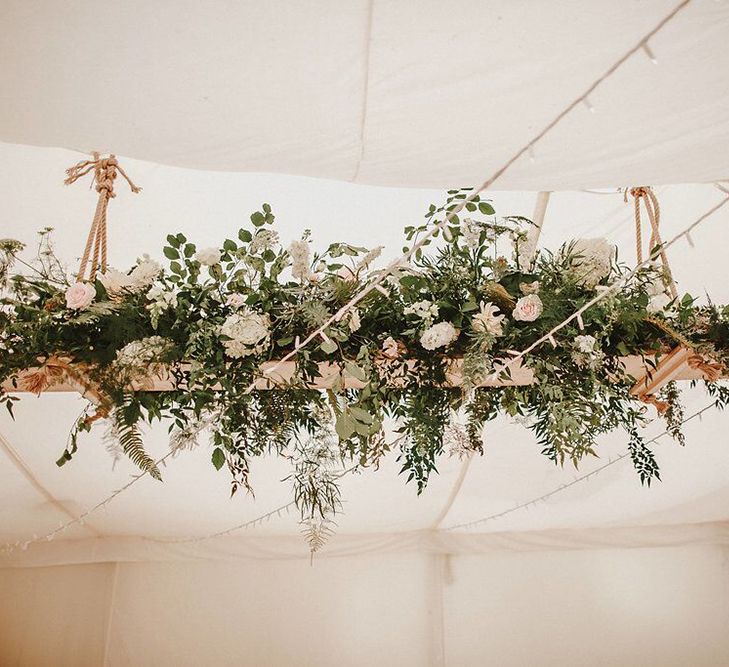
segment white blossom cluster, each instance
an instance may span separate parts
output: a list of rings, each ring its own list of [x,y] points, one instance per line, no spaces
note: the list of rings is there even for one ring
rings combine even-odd
[[[130,342],[118,351],[114,363],[120,370],[146,370],[148,366],[161,362],[165,355],[169,352],[173,345],[171,340],[159,336],[153,336]]]
[[[220,327],[219,331],[227,355],[232,358],[239,358],[262,353],[270,347],[270,320],[268,314],[261,314],[248,309],[242,309],[230,315]]]
[[[590,335],[579,335],[574,338],[573,344],[572,359],[578,367],[584,367],[595,368],[600,365],[604,357],[602,351],[598,348],[596,339]]]
[[[279,240],[278,232],[268,229],[259,229],[254,236],[249,245],[249,252],[252,254],[260,254],[275,247]]]
[[[414,315],[423,321],[424,326],[428,327],[431,326],[434,320],[438,315],[439,311],[437,305],[427,300],[423,300],[414,303],[404,309],[404,314],[409,315]]]
[[[302,281],[306,280],[309,275],[311,262],[309,245],[307,241],[302,239],[293,241],[289,248],[289,252],[292,262],[292,274],[295,279]]]
[[[150,259],[148,255],[144,255],[130,273],[126,274],[111,268],[98,276],[108,295],[113,300],[120,299],[126,293],[132,293],[139,292],[149,287],[162,272],[162,266],[154,260]]]

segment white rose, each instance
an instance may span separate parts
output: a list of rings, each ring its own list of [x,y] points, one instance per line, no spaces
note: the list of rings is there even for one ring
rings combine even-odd
[[[487,333],[495,336],[499,336],[503,335],[502,322],[506,316],[499,314],[499,309],[492,303],[482,303],[480,306],[480,312],[475,315],[472,320],[472,327],[476,332]]]
[[[530,294],[519,299],[516,304],[512,315],[514,320],[528,322],[536,320],[541,314],[543,310],[543,305],[541,300],[537,294]]]
[[[459,333],[450,322],[444,321],[431,326],[422,333],[420,338],[420,342],[423,347],[428,350],[434,350],[439,347],[443,347],[449,345],[457,339]]]
[[[78,282],[68,287],[65,294],[66,306],[68,309],[81,310],[86,309],[93,301],[96,294],[96,290],[91,284]]]
[[[197,251],[194,256],[194,259],[204,266],[213,266],[219,263],[221,258],[221,252],[216,248],[211,247],[203,249]]]

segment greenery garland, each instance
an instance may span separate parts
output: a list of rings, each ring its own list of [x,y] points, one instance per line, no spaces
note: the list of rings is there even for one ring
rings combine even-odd
[[[320,253],[311,253],[309,231],[286,247],[281,244],[268,203],[251,215],[251,224],[217,248],[199,249],[181,233],[167,236],[165,268],[145,255],[127,272],[107,271],[90,284],[72,282],[52,250],[49,228],[41,232],[35,259],[23,260],[21,242],[0,240],[0,382],[16,382],[21,371],[61,358],[82,369],[102,397],[101,414],[109,417],[108,447],[116,455],[127,454],[139,467],[159,478],[159,472],[143,447],[139,422],[171,419],[171,445],[176,451],[194,446],[203,429],[212,434],[212,465],[231,470],[233,492],[248,485],[251,459],[271,453],[290,458],[295,498],[313,551],[322,543],[340,501],[337,482],[342,466],[376,466],[384,453],[397,448],[403,472],[422,491],[442,454],[483,453],[483,426],[501,413],[520,420],[533,431],[543,454],[560,465],[595,454],[598,435],[621,428],[626,432],[630,455],[643,483],[659,477],[657,462],[640,435],[646,407],[629,392],[635,381],[620,364],[620,356],[643,355],[649,362],[680,343],[723,364],[729,354],[729,310],[715,305],[698,306],[690,295],[672,301],[667,294],[663,272],[654,264],[641,269],[623,290],[607,296],[560,332],[553,345],[542,345],[525,359],[536,381],[528,385],[509,385],[510,371],[501,371],[502,386],[479,386],[515,351],[527,347],[629,271],[616,258],[615,248],[602,239],[574,240],[552,254],[532,247],[531,222],[522,217],[497,217],[491,202],[476,197],[466,208],[468,217],[456,217],[414,254],[411,265],[401,268],[324,332],[321,340],[298,351],[293,379],[274,390],[248,389],[262,376],[261,364],[283,357],[294,345],[340,310],[372,278],[380,251],[336,242]],[[430,206],[422,225],[405,227],[406,251],[469,194],[466,189],[450,191],[443,207]],[[679,391],[671,384],[662,393],[672,435],[682,444]],[[343,370],[326,391],[311,388],[321,374],[320,362],[337,363]],[[175,387],[171,392],[144,391],[144,380],[154,372],[168,372]],[[59,466],[76,452],[78,431],[89,430],[92,418],[80,419]],[[463,386],[449,386],[448,360],[459,359]],[[709,388],[719,404],[727,403],[727,392],[713,383]],[[1,392],[0,398],[11,412],[16,393]],[[398,439],[387,442],[386,422],[391,421]],[[357,378],[362,388],[350,389],[344,377]]]

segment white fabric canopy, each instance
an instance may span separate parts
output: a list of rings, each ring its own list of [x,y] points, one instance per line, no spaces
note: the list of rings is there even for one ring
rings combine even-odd
[[[134,0],[118,3],[5,0],[0,7],[0,70],[3,82],[0,140],[83,150],[106,150],[159,163],[200,169],[291,173],[381,185],[443,188],[482,182],[666,16],[678,0],[622,0],[609,2],[473,0],[445,3],[434,0],[316,0],[312,2],[153,2]],[[523,158],[498,181],[501,189],[558,190],[649,183],[704,182],[728,177],[729,126],[726,36],[729,32],[729,3],[693,0],[649,42],[658,64],[639,51],[589,98],[594,114],[581,105],[535,148],[536,164]]]
[[[618,432],[600,441],[600,459],[586,460],[579,470],[560,469],[541,456],[529,430],[502,418],[485,429],[485,455],[469,462],[445,458],[421,497],[398,476],[396,460],[342,480],[344,506],[336,533],[310,566],[295,511],[215,540],[204,536],[243,524],[286,504],[292,497],[284,461],[253,460],[254,495],[230,497],[226,472],[212,469],[208,442],[167,462],[163,484],[143,478],[80,526],[0,558],[0,665],[443,665],[725,664],[729,662],[727,557],[729,541],[727,415],[710,412],[686,425],[686,448],[664,437],[654,447],[664,480],[645,489],[625,458],[583,481],[572,481],[625,453],[626,437]],[[121,187],[109,210],[110,261],[122,269],[145,251],[157,259],[167,233],[181,231],[201,246],[218,245],[266,200],[272,205],[284,243],[310,228],[318,245],[345,239],[365,246],[386,245],[386,262],[402,245],[402,226],[420,221],[429,203],[441,203],[444,188],[482,182],[676,7],[668,0],[621,0],[611,3],[537,2],[366,2],[66,3],[6,1],[0,5],[2,97],[0,108],[0,234],[33,244],[36,229],[53,225],[58,255],[74,267],[88,229],[96,197],[82,185],[62,187],[63,170],[90,149],[115,151],[144,193],[134,196]],[[499,180],[491,196],[498,213],[532,216],[537,190],[552,190],[541,242],[550,249],[573,237],[607,236],[627,263],[634,261],[633,211],[614,187],[653,183],[662,204],[664,239],[679,232],[725,196],[711,182],[729,177],[729,82],[726,77],[729,2],[693,0],[649,42],[657,66],[640,50],[590,96],[589,105],[580,105]],[[84,402],[71,394],[49,394],[19,402],[15,421],[0,413],[0,545],[46,534],[126,484],[136,469],[124,460],[113,468],[101,442],[101,425],[82,437],[75,459],[60,470],[54,463]],[[726,264],[726,207],[668,252],[680,290],[729,304]],[[166,424],[149,429],[144,442],[156,458],[167,451]],[[702,390],[684,388],[687,415],[709,403]],[[664,428],[656,421],[645,432],[651,438]],[[569,191],[612,187],[602,193]]]

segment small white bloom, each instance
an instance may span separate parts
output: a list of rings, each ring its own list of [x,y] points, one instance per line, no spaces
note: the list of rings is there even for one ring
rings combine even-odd
[[[423,332],[420,337],[420,342],[423,347],[428,350],[434,350],[440,347],[444,347],[452,343],[458,338],[459,332],[450,322],[444,321],[436,324],[430,327]]]
[[[361,319],[359,311],[356,307],[349,310],[349,314],[348,325],[351,332],[353,333],[357,331],[361,328]]]
[[[163,289],[160,285],[154,285],[146,294],[147,298],[153,303],[157,305],[159,309],[163,309],[177,306],[177,294],[171,291]]]
[[[245,309],[230,315],[220,327],[219,332],[224,338],[223,343],[226,353],[233,358],[239,358],[255,354],[261,354],[270,347],[270,320],[267,314],[261,314]]]
[[[503,335],[503,322],[505,315],[499,313],[498,307],[490,303],[480,303],[480,312],[475,315],[472,319],[472,328],[477,332],[490,334],[494,336],[499,336]]]
[[[276,231],[268,229],[259,229],[256,233],[249,245],[249,251],[253,254],[259,254],[274,247],[279,242],[279,236]]]
[[[422,320],[425,326],[430,326],[439,313],[438,305],[426,300],[422,300],[412,304],[404,309],[404,314],[409,315],[414,315]]]
[[[106,273],[99,274],[98,278],[104,287],[109,297],[116,300],[133,291],[133,285],[129,275],[113,269],[107,269]]]
[[[588,354],[594,352],[595,350],[596,339],[590,335],[577,335],[574,340],[574,345],[576,349],[580,352]]]
[[[295,279],[302,281],[307,280],[310,270],[310,251],[308,242],[302,239],[293,241],[289,248],[289,252],[292,262],[292,274]]]
[[[95,298],[96,291],[93,285],[86,283],[78,282],[69,286],[65,293],[66,307],[70,309],[79,310],[83,310],[89,307]]]
[[[541,314],[543,310],[543,303],[537,294],[531,294],[520,298],[516,304],[512,315],[514,320],[526,322],[530,322],[536,320]]]
[[[469,248],[476,248],[479,244],[481,230],[479,229],[479,225],[472,218],[464,218],[461,223],[460,228],[464,241]]]
[[[235,292],[234,294],[229,294],[226,300],[226,304],[231,307],[236,309],[241,307],[245,305],[246,300],[244,296]]]
[[[194,258],[197,261],[202,265],[207,266],[213,266],[219,263],[221,258],[221,252],[216,248],[211,247],[199,250],[195,253]]]

